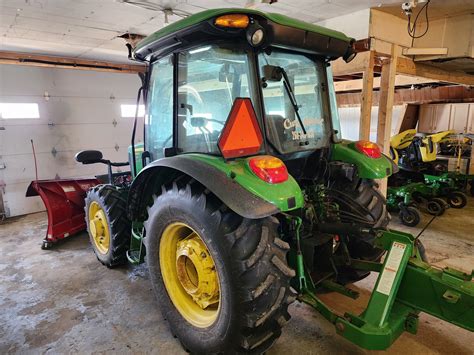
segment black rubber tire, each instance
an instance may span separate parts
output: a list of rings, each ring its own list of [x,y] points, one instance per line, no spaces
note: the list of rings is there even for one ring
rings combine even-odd
[[[401,223],[407,226],[412,227],[418,225],[421,220],[421,216],[420,213],[417,208],[416,208],[412,206],[409,206],[399,211],[399,216]]]
[[[158,196],[154,196],[154,202],[148,211],[148,218],[145,223],[146,235],[145,242],[147,251],[146,260],[149,269],[150,277],[162,314],[167,319],[173,334],[179,339],[185,350],[194,353],[210,354],[217,353],[262,353],[268,349],[280,335],[282,326],[289,320],[288,305],[295,300],[296,295],[290,287],[290,281],[296,273],[287,265],[286,256],[290,246],[278,237],[278,219],[271,217],[255,220],[245,219],[235,214],[198,184],[178,186],[174,183]],[[221,295],[220,311],[215,322],[206,328],[195,327],[184,318],[175,307],[166,290],[161,273],[159,258],[159,246],[163,231],[171,223],[179,221],[183,222],[199,233],[213,259],[219,276]]]
[[[459,209],[464,208],[467,204],[467,195],[464,193],[460,191],[453,191],[448,194],[447,198],[447,202],[452,208]]]
[[[100,262],[108,267],[113,267],[127,263],[126,253],[130,246],[131,222],[127,217],[126,210],[127,203],[126,190],[119,190],[112,185],[105,184],[95,186],[88,191],[85,200],[85,218],[91,244],[97,258]],[[101,254],[96,248],[90,232],[89,223],[89,206],[95,200],[105,212],[109,228],[110,242],[109,251],[105,254]]]
[[[445,202],[442,200],[438,198],[433,198],[429,200],[428,200],[426,204],[426,206],[428,213],[434,216],[440,216],[444,214],[445,212]]]
[[[469,189],[471,196],[473,196],[474,198],[474,179],[472,180],[470,180],[470,189]]]
[[[363,179],[359,179],[358,183],[355,186],[349,183],[345,184],[338,184],[335,188],[328,191],[330,195],[343,193],[346,196],[351,198],[351,199],[360,210],[364,209],[368,211],[364,216],[368,222],[362,224],[365,224],[370,227],[377,228],[387,228],[391,218],[386,206],[386,200],[383,195],[379,192],[377,184],[373,180]],[[349,210],[342,205],[340,208],[345,212],[355,212]],[[342,222],[346,222],[350,223],[350,221],[345,221],[343,217]]]
[[[369,223],[361,223],[369,227],[386,229],[391,218],[387,208],[386,200],[378,190],[378,186],[373,180],[363,179],[359,179],[356,184],[353,184],[343,181],[327,191],[330,199],[344,197],[349,198],[357,208],[356,210],[360,211],[365,210],[369,212],[362,217],[366,217]],[[351,258],[369,261],[379,261],[384,254],[384,250],[374,247],[375,238],[375,234],[366,234],[362,235],[351,235],[347,236],[347,248]],[[338,277],[337,282],[344,284],[349,284],[360,280],[368,276],[370,272],[364,272],[347,266],[338,270]],[[343,204],[339,205],[341,213],[350,212],[356,212]],[[346,223],[352,223],[349,219],[346,220],[342,214],[341,222]]]

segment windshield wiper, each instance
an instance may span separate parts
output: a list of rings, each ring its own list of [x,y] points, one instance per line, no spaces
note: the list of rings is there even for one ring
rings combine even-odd
[[[298,120],[304,134],[306,135],[307,133],[299,112],[299,107],[296,98],[292,89],[290,83],[288,76],[286,72],[283,67],[278,67],[278,69],[281,73],[283,78],[283,82],[285,89],[293,107]]]

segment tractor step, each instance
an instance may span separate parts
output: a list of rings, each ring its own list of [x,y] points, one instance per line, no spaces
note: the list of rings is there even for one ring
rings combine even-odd
[[[128,260],[132,265],[136,265],[140,264],[144,262],[145,250],[143,246],[143,239],[144,231],[143,224],[135,221],[132,225],[130,247],[130,249],[128,250],[126,255]]]

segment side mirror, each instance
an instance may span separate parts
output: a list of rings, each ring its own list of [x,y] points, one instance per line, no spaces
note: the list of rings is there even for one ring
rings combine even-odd
[[[264,79],[267,81],[273,81],[278,82],[282,80],[283,74],[281,69],[279,66],[269,65],[264,65],[263,67],[263,71]]]
[[[78,152],[75,156],[75,160],[80,163],[85,164],[89,164],[98,163],[102,161],[103,155],[100,151],[94,150],[85,150]]]

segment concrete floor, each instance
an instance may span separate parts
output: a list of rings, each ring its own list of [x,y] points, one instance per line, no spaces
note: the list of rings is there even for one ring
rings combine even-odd
[[[156,306],[145,266],[127,267],[111,270],[103,266],[96,260],[85,233],[72,237],[48,251],[41,250],[40,245],[47,226],[46,213],[38,213],[6,221],[0,227],[0,353],[146,353],[179,354],[184,352],[170,333]],[[448,210],[446,215],[437,219],[421,238],[427,249],[430,262],[440,266],[454,266],[469,270],[474,268],[474,198],[464,210]],[[294,303],[289,310],[293,318],[285,328],[282,336],[268,354],[294,354],[344,353],[351,354],[375,353],[362,350],[335,334],[333,327],[318,314],[304,304]],[[404,333],[390,348],[389,353],[432,354],[440,353],[473,354],[474,334],[426,315],[421,315],[419,331],[417,336]],[[323,295],[326,301],[339,310],[357,312],[365,306],[376,275],[370,277],[354,285],[361,293],[361,297],[354,302],[336,294]],[[417,233],[420,228],[401,228],[394,217],[393,227]]]

